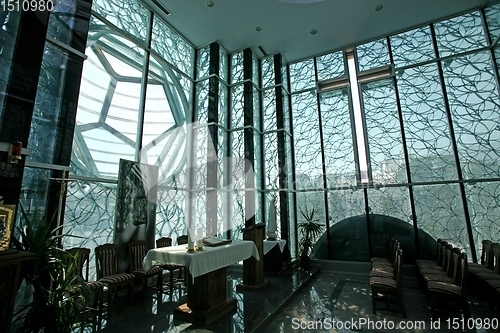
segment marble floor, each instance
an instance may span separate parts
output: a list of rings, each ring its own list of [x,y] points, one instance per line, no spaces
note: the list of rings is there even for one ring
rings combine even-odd
[[[280,277],[265,277],[269,282],[269,287],[259,292],[252,291],[236,292],[236,285],[242,282],[242,269],[234,268],[227,271],[227,294],[237,299],[238,305],[236,313],[227,315],[204,327],[181,321],[173,318],[173,308],[186,301],[186,290],[179,284],[172,295],[160,295],[152,289],[143,294],[137,288],[133,304],[125,295],[119,296],[110,315],[105,315],[99,332],[133,333],[152,332],[201,332],[205,333],[242,332],[386,332],[396,331],[401,332],[500,332],[499,311],[491,309],[485,299],[478,299],[473,292],[469,296],[470,308],[476,323],[499,325],[496,329],[479,328],[475,330],[461,329],[453,329],[453,325],[460,327],[473,323],[462,320],[459,315],[437,319],[432,318],[430,308],[414,276],[404,276],[403,293],[408,318],[404,319],[398,311],[379,311],[373,315],[367,274],[324,271],[316,268],[309,272],[298,270]],[[86,332],[97,331],[87,327]]]

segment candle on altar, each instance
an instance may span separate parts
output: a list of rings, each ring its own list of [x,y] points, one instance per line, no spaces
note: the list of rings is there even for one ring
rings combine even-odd
[[[194,250],[194,243],[192,235],[193,235],[193,230],[191,230],[193,229],[189,230],[188,235],[188,251],[193,250]]]
[[[203,238],[202,229],[200,228],[198,228],[196,232],[196,246],[199,248],[203,246]]]

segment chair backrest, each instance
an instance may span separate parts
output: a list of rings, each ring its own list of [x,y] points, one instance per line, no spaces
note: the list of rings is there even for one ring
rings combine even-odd
[[[394,275],[393,277],[397,284],[397,288],[400,288],[402,280],[403,260],[403,251],[402,249],[398,249],[396,253],[396,258],[394,268]]]
[[[447,242],[444,240],[440,240],[439,246],[439,250],[438,255],[437,262],[439,266],[444,268],[446,264],[445,265],[446,255],[446,250]]]
[[[487,266],[486,265],[486,261],[489,254],[490,249],[492,242],[491,240],[483,240],[482,243],[482,248],[480,260],[480,264]]]
[[[156,247],[159,248],[164,247],[168,247],[172,245],[172,239],[169,237],[162,237],[156,240]]]
[[[442,266],[443,270],[447,273],[450,271],[452,264],[452,253],[453,247],[451,244],[447,244],[445,248],[443,264],[445,266]]]
[[[492,270],[498,274],[500,274],[500,244],[498,243],[495,243],[491,244],[491,258]]]
[[[461,294],[462,296],[466,296],[467,292],[467,287],[466,289],[467,284],[468,274],[468,264],[467,255],[465,252],[461,252],[460,255],[459,268],[460,274],[457,275],[457,280],[455,280],[455,284],[459,286],[461,289]]]
[[[90,252],[89,248],[78,247],[74,247],[66,250],[67,255],[66,258],[66,265],[73,265],[73,269],[69,271],[70,277],[78,276],[82,278],[83,280],[88,282],[89,270]]]
[[[398,252],[401,248],[399,241],[396,240],[394,243],[392,253],[389,259],[390,261],[393,265],[393,267],[395,267],[397,259]]]
[[[143,269],[143,261],[147,251],[147,241],[137,240],[135,241],[131,241],[128,245],[128,250],[130,270],[131,272]]]
[[[456,247],[452,249],[451,254],[450,263],[448,266],[449,271],[446,272],[448,276],[452,278],[455,282],[459,281],[461,272],[461,251],[460,249]]]
[[[188,242],[188,235],[182,235],[177,238],[177,244],[179,245],[183,244],[187,244]]]
[[[118,245],[114,244],[107,243],[99,246],[95,248],[95,252],[97,273],[97,278],[98,280],[104,277],[116,274],[118,273]]]

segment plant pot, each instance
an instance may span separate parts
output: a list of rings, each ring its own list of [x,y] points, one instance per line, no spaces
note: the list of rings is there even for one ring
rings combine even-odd
[[[300,267],[304,270],[308,270],[309,268],[310,261],[310,257],[306,255],[304,255],[300,257],[300,263],[299,261]]]

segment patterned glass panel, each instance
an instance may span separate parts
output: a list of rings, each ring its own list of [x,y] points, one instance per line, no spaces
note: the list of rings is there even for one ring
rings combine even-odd
[[[387,43],[386,38],[360,45],[356,46],[356,50],[358,62],[358,69],[360,72],[384,66],[389,65],[390,61]]]
[[[198,79],[207,77],[209,75],[210,63],[210,45],[208,45],[204,47],[197,50],[197,63],[196,70],[197,68],[196,78]]]
[[[91,257],[89,277],[91,280],[95,280],[95,272],[94,249],[99,245],[113,242],[113,236],[114,218],[116,198],[116,184],[103,183],[90,181],[72,181],[68,184],[64,220],[64,233],[75,237],[63,237],[63,248],[80,247],[87,247],[91,249]]]
[[[323,131],[323,145],[327,178],[327,188],[356,185],[356,180],[355,165],[352,132],[349,107],[349,99],[346,87],[340,90],[320,95],[320,102]]]
[[[370,216],[370,226],[372,253],[376,256],[383,256],[387,254],[387,241],[392,235],[399,241],[404,249],[405,259],[415,259],[417,253],[414,234],[413,223],[411,216],[411,209],[410,205],[409,192],[407,187],[383,187],[381,188],[371,188],[367,190],[368,194],[368,201]]]
[[[186,227],[185,205],[188,192],[174,189],[177,183],[170,183],[171,188],[164,188],[160,187],[157,194],[158,202],[156,209],[156,238],[165,237],[171,237],[175,241],[177,237],[187,232]]]
[[[364,206],[364,191],[357,189],[343,189],[341,190],[331,190],[327,192],[328,196],[328,203],[329,215],[326,220],[330,225],[331,244],[330,249],[330,255],[333,260],[358,261],[367,261],[369,258],[368,238],[366,224],[366,218]],[[328,259],[328,249],[326,241],[326,234],[318,242],[315,258],[324,259]]]
[[[252,54],[252,81],[256,87],[260,87],[260,64],[258,59],[252,51],[251,56]]]
[[[241,231],[245,224],[245,186],[244,177],[241,176],[241,171],[245,169],[243,163],[245,158],[244,151],[244,131],[240,130],[238,131],[231,132],[231,144],[232,162],[231,179],[233,180],[232,187],[235,191],[231,193],[232,213],[232,218],[233,238],[237,239],[241,239],[242,236]]]
[[[268,58],[264,58],[261,62],[262,66],[262,88],[271,87],[269,86],[274,86],[275,82],[274,60],[274,58],[272,57],[266,57]]]
[[[208,96],[209,90],[208,88],[209,82],[208,78],[207,80],[200,81],[196,83],[196,100],[197,98],[196,105],[196,117],[195,121],[199,122],[201,124],[208,124],[208,112],[209,94]]]
[[[277,136],[276,132],[270,132],[263,135],[264,144],[264,158],[265,186],[265,190],[274,189],[279,189],[279,174],[278,151],[278,147]]]
[[[296,63],[290,65],[290,72],[291,92],[295,92],[314,87],[316,83],[315,78],[314,67],[314,63],[313,58],[302,62]]]
[[[436,63],[408,69],[398,72],[398,89],[403,118],[412,182],[419,182],[447,180],[458,179],[452,144],[449,134],[449,128],[443,100],[441,87],[438,74],[438,69]]]
[[[92,10],[103,16],[103,17],[121,30],[127,32],[145,42],[149,24],[149,11],[139,2],[135,0],[95,0],[92,4]]]
[[[435,55],[429,26],[426,26],[396,35],[390,37],[391,48],[392,52],[394,65],[397,67],[402,67],[430,60],[436,57]]]
[[[231,66],[230,70],[231,74],[231,84],[235,84],[243,81],[243,52],[241,51],[231,55]]]
[[[30,216],[37,214],[38,218],[47,213],[47,207],[49,199],[49,190],[52,182],[49,179],[53,174],[52,170],[47,169],[26,167],[24,171],[19,199],[18,216],[20,216],[21,212],[20,207]],[[57,186],[55,182],[53,182],[53,186]],[[16,224],[21,220],[18,218]],[[12,232],[16,233],[19,231],[15,230]]]
[[[169,107],[167,99],[165,95],[164,86],[159,82],[155,82],[155,80],[150,78],[147,89],[146,100],[143,128],[143,145],[148,146],[153,140],[157,140],[162,134],[175,125],[175,122]]]
[[[500,38],[500,4],[496,4],[492,6],[485,8],[485,14],[486,20],[488,27],[491,41],[494,42],[499,36]]]
[[[262,91],[263,99],[263,126],[264,126],[263,130],[264,132],[268,131],[272,131],[277,129],[276,100],[275,89],[273,88]]]
[[[150,64],[150,68],[147,89],[143,128],[143,137],[141,155],[141,162],[149,164],[155,164],[160,166],[160,172],[159,179],[160,183],[164,180],[169,179],[180,167],[186,163],[186,157],[184,153],[186,141],[185,129],[177,127],[174,115],[175,111],[178,119],[182,122],[190,108],[189,97],[191,94],[191,82],[187,80],[188,85],[186,88],[184,83],[178,81],[184,78],[174,71],[166,64],[163,66],[153,58]]]
[[[370,214],[379,214],[394,217],[408,223],[409,224],[408,229],[412,225],[411,214],[411,210],[409,196],[409,192],[407,187],[383,187],[379,188],[372,188],[368,189],[368,199]]]
[[[476,252],[479,258],[482,246],[482,241],[487,239],[493,242],[500,242],[500,182],[480,182],[476,183],[465,184],[465,188],[468,206]]]
[[[451,241],[465,249],[470,250],[467,234],[464,210],[458,184],[435,184],[437,185],[416,186],[413,188],[417,225],[420,230],[435,239],[439,238]],[[469,256],[471,251],[467,251]]]
[[[64,100],[61,86],[64,86],[66,78],[66,67],[69,61],[76,61],[69,53],[59,48],[46,43],[39,77],[35,104],[28,143],[28,148],[32,150],[31,155],[27,156],[27,160],[37,162],[50,164],[54,162],[54,155],[56,147],[57,134],[60,129],[60,117],[62,112],[65,112],[65,106],[69,101]]]
[[[228,88],[223,82],[219,82],[219,88],[218,101],[219,105],[218,114],[218,121],[219,125],[225,128],[228,128],[228,116],[229,112],[228,107]]]
[[[318,80],[321,81],[335,78],[340,77],[346,74],[343,53],[341,50],[336,52],[332,53],[321,56],[316,59],[317,67],[317,72]]]
[[[17,39],[17,35],[19,31],[18,27],[20,21],[21,11],[12,11],[6,13],[2,11],[2,15],[5,15],[4,19],[0,21],[0,30],[2,33],[2,37],[0,37],[0,41],[2,44],[0,51],[0,127],[2,122],[4,107],[4,100],[6,95],[7,85],[11,77],[12,61],[15,49]]]
[[[480,12],[474,12],[437,23],[435,25],[436,38],[440,57],[443,57],[469,51],[479,48],[487,46],[486,39],[484,32]]]
[[[386,80],[366,84],[362,86],[363,101],[366,123],[373,183],[384,184],[402,182],[406,182],[406,170],[399,119],[393,82],[390,78]]]
[[[221,48],[220,47],[219,62],[220,60],[219,67],[219,75],[223,82],[228,83],[229,68],[228,65],[228,54]]]
[[[47,35],[63,43],[70,45],[74,30],[77,34],[81,24],[75,24],[75,17],[78,12],[78,1],[73,1],[57,0],[52,2],[54,6],[50,14],[48,26]],[[45,1],[46,5],[49,1]]]
[[[289,96],[286,91],[283,87],[280,87],[282,95],[283,115],[283,129],[286,131],[290,132],[290,115],[289,108],[290,110],[289,103]]]
[[[137,137],[137,131],[139,112],[142,70],[144,59],[144,51],[135,44],[104,26],[93,18],[90,27],[89,41],[86,51],[88,58],[84,63],[77,114],[77,123],[73,142],[74,154],[72,161],[73,172],[77,174],[92,177],[100,177],[117,178],[118,164],[120,158],[134,160],[135,144]],[[108,31],[108,33],[96,34],[95,30],[102,31]]]
[[[464,179],[477,178],[492,178],[500,176],[499,162],[500,158],[500,130],[498,123],[500,108],[498,102],[499,96],[489,52],[481,52],[454,59],[443,66],[443,70],[446,84],[462,171]]]
[[[156,51],[161,57],[190,77],[193,77],[194,48],[189,44],[172,29],[161,20],[155,17],[153,24],[153,29],[151,45],[152,50]]]
[[[290,85],[290,79],[287,62],[286,61],[282,56],[281,58],[282,62],[281,73],[282,81],[282,85],[286,90],[290,92],[289,83]]]
[[[262,129],[261,122],[261,118],[262,114],[260,102],[261,100],[261,92],[255,89],[252,95],[253,99],[253,128],[259,131],[263,130]]]
[[[231,87],[231,108],[232,112],[231,117],[231,128],[234,129],[243,127],[244,123],[244,93],[243,95],[244,89],[244,85],[239,85]]]
[[[294,145],[295,149],[296,162],[295,166],[297,181],[297,189],[323,188],[322,177],[321,141],[320,138],[318,113],[316,99],[316,95],[309,92],[305,92],[297,95],[292,95],[293,115]]]

